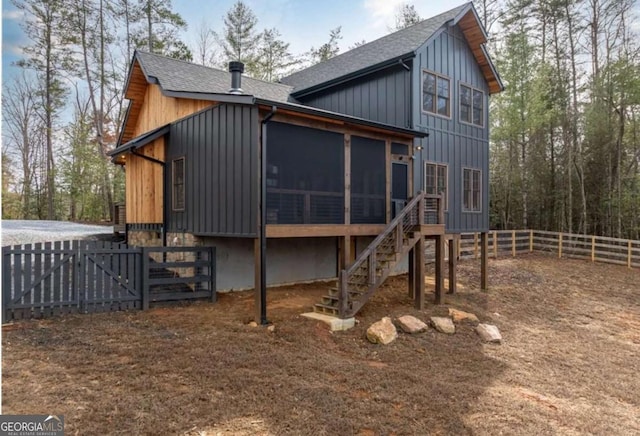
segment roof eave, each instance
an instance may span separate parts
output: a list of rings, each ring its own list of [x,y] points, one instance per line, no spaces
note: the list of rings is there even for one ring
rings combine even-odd
[[[170,127],[170,123],[159,127],[135,138],[107,153],[108,156],[112,157],[112,160],[116,158],[119,154],[130,152],[135,150],[148,144],[158,138],[165,135],[169,132]]]
[[[255,104],[284,109],[304,114],[317,116],[340,121],[351,124],[360,125],[393,132],[407,136],[423,138],[428,136],[428,132],[415,130],[377,122],[361,118],[346,115],[335,112],[323,110],[308,106],[287,103],[265,99],[255,98]]]
[[[294,90],[291,94],[291,97],[298,98],[313,94],[349,81],[357,78],[383,70],[392,66],[396,66],[398,62],[411,59],[415,56],[415,52],[412,51],[374,65],[366,67],[362,69],[316,85],[298,90]]]

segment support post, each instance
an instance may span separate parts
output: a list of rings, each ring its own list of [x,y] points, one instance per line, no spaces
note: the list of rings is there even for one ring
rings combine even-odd
[[[595,262],[595,236],[592,236],[591,253],[591,261],[594,262]]]
[[[482,232],[481,235],[481,290],[487,290],[488,288],[487,283],[488,273],[487,269],[488,265],[488,236],[487,232]]]
[[[498,255],[498,244],[497,235],[497,231],[494,231],[493,234],[493,244],[494,258],[497,259]]]
[[[261,290],[266,287],[266,283],[263,283],[263,279],[264,275],[262,269],[264,265],[262,257],[261,242],[261,238],[256,238],[254,241],[254,267],[255,275],[254,279],[255,301],[255,318],[256,322],[260,323],[262,322],[263,314],[266,314],[266,300],[263,296],[263,293],[266,298],[266,293]]]
[[[628,268],[631,268],[632,266],[632,242],[630,239],[628,242],[628,257],[627,264]]]
[[[346,235],[340,238],[340,257],[339,270],[346,270],[351,263],[351,236]]]
[[[415,295],[415,254],[416,246],[410,249],[408,257],[408,296],[413,299]]]
[[[563,237],[563,234],[561,233],[559,233],[558,254],[558,258],[561,258],[562,256]]]
[[[444,235],[436,235],[435,266],[435,304],[442,304],[442,297],[444,285]]]
[[[478,257],[478,233],[474,232],[474,242],[473,240],[474,246],[474,258],[477,259]]]
[[[457,274],[457,260],[456,251],[458,235],[452,235],[452,238],[449,244],[448,250],[449,262],[449,286],[448,293],[452,294],[456,292]]]
[[[529,251],[530,253],[533,252],[533,230],[530,230],[529,237]]]
[[[515,257],[516,255],[516,233],[514,229],[512,232],[512,257]]]
[[[415,308],[418,310],[424,310],[425,278],[425,240],[423,235],[421,235],[414,249],[414,253],[415,257],[414,262],[414,267],[415,275],[414,279],[415,289],[414,294]]]

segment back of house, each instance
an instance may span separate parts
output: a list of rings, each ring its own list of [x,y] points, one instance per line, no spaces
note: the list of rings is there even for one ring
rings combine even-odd
[[[447,233],[486,232],[489,227],[489,123],[488,96],[504,89],[485,47],[487,36],[472,3],[468,3],[351,50],[282,79],[282,83],[294,87],[290,95],[303,104],[389,124],[428,132],[428,137],[416,139],[412,150],[414,187],[428,193],[444,195]]]

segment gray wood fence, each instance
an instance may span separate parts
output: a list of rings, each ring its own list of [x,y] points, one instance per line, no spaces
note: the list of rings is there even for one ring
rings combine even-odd
[[[215,247],[132,247],[122,244],[98,241],[60,241],[2,247],[2,323],[17,319],[49,317],[69,313],[90,313],[149,308],[150,303],[160,301],[209,298],[215,302]]]

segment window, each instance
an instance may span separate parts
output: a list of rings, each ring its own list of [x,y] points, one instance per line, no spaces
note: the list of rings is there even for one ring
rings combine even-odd
[[[477,212],[481,211],[481,171],[475,169],[463,168],[463,210],[468,211]]]
[[[423,111],[432,113],[448,117],[450,117],[450,80],[447,78],[428,71],[423,71],[423,86],[422,90],[423,94]]]
[[[442,195],[444,210],[448,210],[447,191],[448,180],[447,173],[447,165],[427,162],[425,162],[425,193],[430,194],[437,194]]]
[[[185,158],[179,158],[172,161],[173,187],[172,195],[173,203],[173,210],[184,210],[185,206],[185,182],[184,178],[185,174]]]
[[[476,125],[482,127],[484,123],[484,92],[466,85],[460,84],[460,103],[459,107],[460,113],[460,120],[463,122]]]

